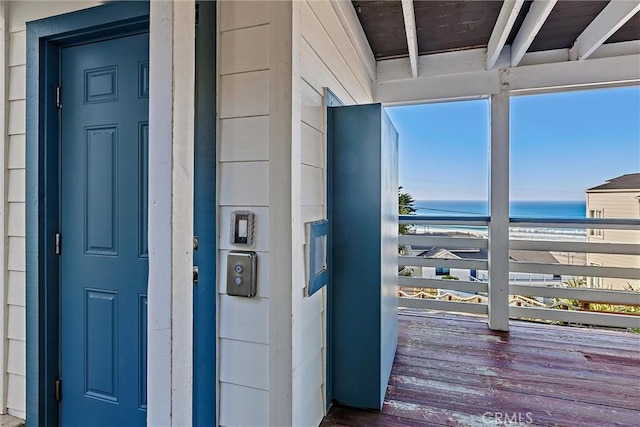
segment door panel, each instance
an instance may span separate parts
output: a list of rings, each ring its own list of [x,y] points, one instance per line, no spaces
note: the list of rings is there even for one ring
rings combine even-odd
[[[61,424],[67,426],[142,425],[146,423],[146,302],[148,271],[147,248],[147,190],[148,114],[148,34],[140,34],[116,39],[63,48],[61,55],[62,104],[61,115],[61,375],[62,381]]]
[[[218,296],[216,284],[216,250],[217,244],[216,221],[216,123],[216,97],[215,74],[210,71],[216,69],[216,3],[212,1],[202,1],[197,3],[198,11],[198,19],[196,27],[196,72],[195,111],[196,117],[194,157],[194,232],[199,238],[198,248],[194,252],[194,264],[199,268],[199,279],[193,290],[193,317],[194,325],[193,348],[193,426],[209,426],[216,425],[216,304]]]

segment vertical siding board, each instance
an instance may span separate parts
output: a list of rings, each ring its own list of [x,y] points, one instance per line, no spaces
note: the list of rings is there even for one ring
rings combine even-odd
[[[308,3],[311,9],[318,19],[321,25],[326,31],[339,51],[339,55],[343,57],[351,72],[355,76],[361,87],[365,89],[373,84],[373,81],[361,60],[351,39],[346,31],[333,31],[333,29],[342,27],[342,23],[336,14],[333,7],[329,2],[323,1],[312,1]]]
[[[301,149],[301,163],[304,165],[312,166],[323,169],[325,164],[325,156],[324,154],[326,150],[324,142],[323,133],[305,123],[302,124]]]
[[[9,305],[8,310],[7,338],[10,340],[26,341],[25,324],[25,307]]]
[[[8,177],[8,188],[6,201],[10,202],[25,202],[25,169],[14,169],[9,171],[7,175]]]
[[[24,100],[26,95],[26,65],[19,65],[17,66],[13,66],[9,68],[9,80],[11,83],[9,86],[8,100],[11,101],[20,100]]]
[[[8,356],[7,361],[7,373],[24,377],[26,377],[26,368],[25,364],[26,354],[26,346],[24,342],[15,340],[9,340]]]
[[[7,65],[12,67],[26,64],[26,31],[19,31],[10,33],[9,40],[9,46],[8,63]]]
[[[300,375],[303,384],[314,385],[314,388],[309,388],[301,398],[301,412],[305,415],[307,420],[321,420],[324,414],[323,379],[324,364],[321,351],[318,351],[309,361],[304,367]]]
[[[235,29],[252,27],[269,23],[269,18],[268,3],[262,0],[250,1],[244,1],[224,0],[219,2],[220,6],[220,16],[223,18],[218,21],[220,26],[219,31],[223,32]]]
[[[26,381],[25,376],[13,374],[7,374],[7,387],[8,391],[7,398],[7,408],[10,415],[25,419],[26,405],[25,399],[26,391]]]
[[[268,145],[269,121],[269,116],[259,116],[255,117],[246,117],[220,120],[220,162],[249,161],[269,161]]]
[[[304,38],[301,44],[301,69],[302,79],[320,93],[324,87],[328,87],[347,105],[355,104],[357,102],[345,87],[343,83],[324,63],[310,45]]]
[[[6,231],[8,237],[25,237],[25,204],[20,202],[13,202],[4,205],[8,206],[7,233]]]
[[[234,340],[224,339],[220,341],[219,360],[220,358],[220,381],[233,384],[240,384],[267,391],[269,390],[269,369],[268,346],[266,345]]]
[[[303,190],[301,200],[301,206],[316,205],[325,205],[325,195],[323,169],[302,164],[304,165],[301,165],[301,183]]]
[[[9,348],[9,343],[7,339],[8,329],[8,310],[7,301],[9,296],[7,262],[8,240],[7,236],[8,224],[7,182],[7,167],[9,151],[7,125],[7,100],[11,85],[7,86],[8,55],[7,48],[9,44],[8,17],[9,10],[7,2],[0,3],[0,138],[2,138],[2,148],[0,152],[0,190],[0,216],[2,227],[2,243],[0,247],[0,413],[5,413],[7,407],[8,387],[7,368]]]
[[[232,384],[220,383],[220,425],[225,426],[260,426],[267,425],[264,420],[269,419],[269,392],[253,388]]]
[[[7,304],[15,305],[25,307],[25,273],[17,271],[9,271],[7,277],[8,277],[7,281],[8,285]]]
[[[260,70],[264,70],[269,68],[269,25],[263,25],[261,26],[225,32],[221,34],[220,50],[221,48],[221,57],[225,59],[220,65],[220,75]]]
[[[221,299],[219,319],[220,338],[232,339],[262,344],[269,344],[269,300],[265,299],[257,298],[248,299],[222,295]]]
[[[245,117],[250,116],[269,115],[269,82],[270,76],[269,71],[255,71],[238,74],[223,75],[220,79],[220,118]]]
[[[302,20],[303,36],[308,42],[321,59],[332,72],[339,76],[351,93],[356,94],[355,99],[365,100],[367,97],[367,88],[362,86],[349,67],[342,54],[344,47],[335,45],[332,39],[322,26],[308,4],[305,1],[302,5]]]
[[[8,254],[7,267],[9,271],[16,271],[25,272],[25,238],[21,237],[8,237]]]
[[[9,109],[8,130],[8,135],[24,134],[26,127],[26,103],[24,99],[21,100],[11,101],[8,104]]]
[[[320,132],[324,133],[324,116],[322,96],[312,87],[305,82],[301,83],[301,103],[300,107],[301,115],[301,121]]]
[[[226,184],[220,188],[219,202],[221,205],[236,206],[269,206],[269,184],[268,180],[269,168],[269,162],[262,161],[260,162],[238,162],[220,163],[219,177]]]
[[[25,134],[20,134],[18,135],[12,135],[8,137],[8,156],[6,166],[7,169],[25,169]]]
[[[317,205],[313,206],[311,205],[309,206],[302,206],[301,211],[302,219],[303,223],[311,222],[320,220],[325,218],[326,216],[325,212],[324,205]],[[300,231],[304,234],[304,227],[302,227]]]

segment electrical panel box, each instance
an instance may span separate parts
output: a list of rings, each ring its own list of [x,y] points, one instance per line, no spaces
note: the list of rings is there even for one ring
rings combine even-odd
[[[250,251],[231,251],[228,256],[227,265],[227,295],[247,297],[250,298],[256,296],[257,284],[257,256],[256,252]]]

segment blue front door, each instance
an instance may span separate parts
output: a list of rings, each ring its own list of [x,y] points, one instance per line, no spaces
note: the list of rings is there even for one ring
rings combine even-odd
[[[148,34],[130,36],[63,48],[61,55],[61,250],[61,397],[60,420],[62,426],[141,426],[146,424],[146,351],[148,258],[147,253],[147,186],[148,118]]]

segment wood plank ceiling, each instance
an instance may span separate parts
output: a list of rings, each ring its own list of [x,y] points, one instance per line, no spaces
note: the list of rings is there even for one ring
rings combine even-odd
[[[480,0],[448,1],[414,0],[415,26],[419,55],[486,47],[488,43],[503,5],[503,1],[484,1]],[[380,60],[405,57],[409,55],[401,0],[353,0],[352,2],[376,59]],[[556,3],[528,48],[528,52],[570,48],[576,40],[596,17],[600,14],[610,2],[598,0],[561,0]],[[640,14],[636,14],[611,35],[604,43],[611,43],[640,39]],[[507,45],[512,44],[523,24],[534,1],[525,1],[506,40]]]

